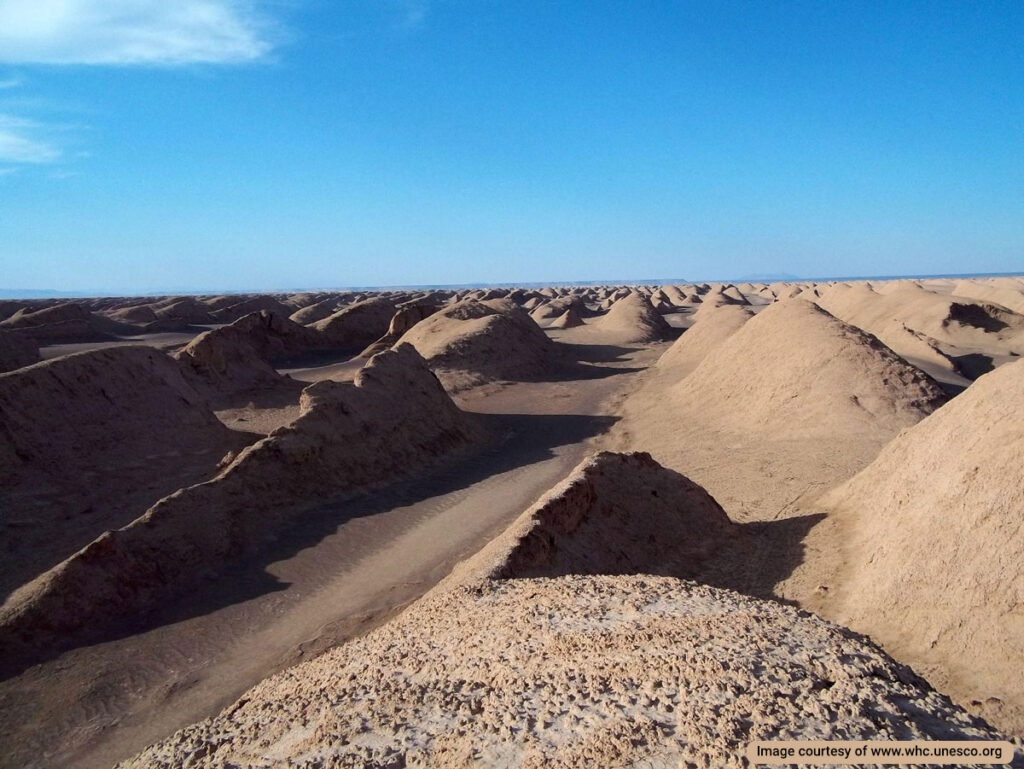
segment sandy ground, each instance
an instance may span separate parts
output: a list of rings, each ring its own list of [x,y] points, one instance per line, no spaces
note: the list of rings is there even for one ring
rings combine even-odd
[[[475,389],[460,399],[463,409],[489,415],[501,439],[479,455],[420,481],[400,484],[383,494],[325,505],[322,513],[264,554],[207,587],[200,603],[188,599],[150,619],[150,628],[123,639],[71,651],[0,684],[1,726],[13,747],[1,758],[5,766],[106,767],[180,727],[216,712],[262,678],[379,623],[444,577],[458,561],[473,553],[578,463],[615,421],[614,413],[634,382],[633,372],[654,362],[665,345],[636,349],[600,346],[581,348],[599,376],[579,381],[497,384]],[[571,342],[572,331],[552,332],[553,337]],[[308,368],[303,378],[317,378]]]
[[[118,625],[115,638],[55,655],[0,682],[0,767],[110,767],[193,722],[213,717],[261,680],[385,624],[416,602],[464,560],[477,553],[595,450],[641,451],[707,490],[735,526],[735,540],[703,574],[707,583],[819,611],[826,619],[845,619],[831,598],[844,575],[864,576],[858,553],[843,546],[873,530],[863,519],[882,502],[846,503],[840,516],[817,500],[869,468],[877,456],[945,408],[989,369],[1015,363],[1024,352],[1024,315],[1010,308],[1024,295],[1024,282],[1007,279],[964,284],[953,280],[880,283],[858,287],[773,284],[604,289],[587,299],[584,326],[544,331],[556,344],[559,366],[534,356],[530,381],[494,381],[461,390],[461,378],[449,390],[455,402],[487,425],[488,443],[461,457],[369,493],[327,499],[271,545],[237,560],[190,595]],[[212,395],[208,407],[245,445],[291,423],[300,415],[300,393],[307,383],[352,381],[365,359],[314,351],[292,358],[270,385]],[[43,359],[131,342],[172,350],[191,340],[192,334],[164,333],[113,341],[40,346]],[[640,581],[607,591],[601,582],[573,583],[569,593],[626,606]],[[727,596],[692,597],[667,582],[662,587],[682,614],[702,601],[727,615],[738,602]],[[519,303],[548,326],[544,304],[567,301],[571,291],[521,292]],[[994,578],[1007,595],[1006,611],[1020,611],[1010,589],[1021,580],[1014,556]],[[567,594],[544,580],[538,585],[573,623],[583,622]],[[995,719],[1003,710],[974,702],[966,689],[951,692],[966,710]],[[923,485],[944,466],[925,452],[924,464],[911,470]],[[999,472],[987,485],[1014,500],[1013,472]],[[806,300],[834,307],[833,315],[779,307]],[[460,333],[450,334],[446,364],[468,349]],[[466,604],[486,636],[486,602]],[[963,562],[947,539],[941,559],[951,570]],[[730,306],[731,321],[713,329],[714,306]],[[995,725],[1010,733],[1024,733],[1013,712]],[[922,671],[941,684],[952,679],[939,663]],[[461,292],[451,300],[494,302],[485,292]],[[923,664],[907,644],[906,656],[887,648],[900,663]],[[799,652],[773,634],[770,645],[785,655]],[[918,540],[936,525],[923,510]],[[450,617],[437,620],[447,634],[459,624]],[[1011,422],[1021,410],[1010,403],[1002,420]],[[471,356],[458,362],[472,372],[479,362]],[[960,650],[968,661],[973,649],[969,638]],[[608,310],[624,298],[626,313]],[[371,330],[358,327],[360,347]]]

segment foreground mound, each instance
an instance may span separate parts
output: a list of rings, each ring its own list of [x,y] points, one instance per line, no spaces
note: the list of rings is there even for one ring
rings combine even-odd
[[[742,327],[754,314],[747,307],[736,304],[706,305],[707,309],[703,309],[698,312],[696,321],[659,359],[657,364],[659,369],[670,371],[679,378],[686,376],[711,352]]]
[[[614,574],[643,573],[692,578],[699,576],[707,559],[733,534],[733,526],[722,509],[704,489],[675,472],[662,467],[646,453],[621,454],[602,452],[578,466],[570,476],[523,514],[513,526],[474,559],[481,573],[494,578],[554,576],[568,574]]]
[[[124,767],[305,766],[587,766],[644,765],[645,759],[659,766],[748,766],[743,754],[750,740],[999,739],[985,723],[968,715],[866,640],[796,609],[670,578],[642,576],[575,576],[552,579],[502,580],[435,592],[381,629],[261,683],[218,716],[185,729],[120,765]]]
[[[372,358],[357,375],[354,384],[324,381],[311,385],[303,392],[300,418],[241,452],[216,478],[167,496],[129,526],[104,535],[16,593],[0,610],[0,645],[22,657],[34,654],[39,646],[56,645],[104,631],[104,623],[119,616],[130,615],[191,587],[203,576],[281,532],[291,522],[326,496],[340,495],[373,486],[434,463],[474,442],[478,434],[475,423],[457,409],[414,349],[405,345]]]
[[[669,338],[672,333],[672,328],[656,310],[646,297],[636,292],[631,291],[616,301],[605,315],[593,324],[610,343],[629,344],[657,341]]]
[[[951,693],[983,701],[991,718],[1007,728],[1024,733],[1024,653],[1019,642],[1024,636],[1024,589],[1019,568],[1024,559],[1024,488],[1020,481],[1021,460],[1024,455],[1024,362],[1015,362],[982,377],[949,404],[890,443],[866,469],[821,500],[824,507],[837,511],[851,523],[850,570],[842,579],[836,611],[916,665],[935,666],[948,681]]]
[[[0,373],[14,370],[30,365],[39,361],[39,349],[34,340],[27,336],[17,333],[0,331]]]
[[[694,560],[732,526],[714,500],[691,482],[656,465],[649,456],[601,453],[585,463],[523,515],[509,530],[387,626],[261,683],[218,716],[180,731],[120,766],[124,767],[219,766],[594,766],[655,764],[661,766],[747,766],[743,751],[752,740],[998,739],[998,735],[864,639],[796,609],[668,577],[591,573],[633,571],[645,560],[656,566],[666,557],[676,564]]]
[[[449,390],[453,391],[495,380],[528,380],[550,374],[557,366],[555,345],[526,313],[508,300],[464,300],[440,311],[413,326],[400,340],[415,347]]]
[[[186,484],[205,479],[226,451],[241,446],[205,405],[171,357],[146,346],[119,346],[61,357],[0,376],[0,454],[8,459],[0,464],[0,507],[7,513],[5,523],[18,526],[7,534],[7,563],[0,586],[9,590],[74,552],[106,528],[125,524],[161,497]]]

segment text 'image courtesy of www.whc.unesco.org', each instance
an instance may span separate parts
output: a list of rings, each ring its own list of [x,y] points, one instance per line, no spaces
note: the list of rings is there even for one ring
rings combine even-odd
[[[918,741],[755,741],[748,746],[746,757],[754,765],[781,765],[790,764],[819,765],[823,764],[838,765],[979,765],[1008,764],[1012,761],[1014,753],[1011,743],[1004,741]]]

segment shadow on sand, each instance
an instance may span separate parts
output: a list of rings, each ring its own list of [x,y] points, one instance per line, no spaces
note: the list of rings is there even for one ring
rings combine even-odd
[[[267,567],[314,546],[351,519],[372,516],[470,487],[489,477],[551,458],[556,447],[581,442],[607,431],[619,418],[606,416],[505,414],[501,415],[480,415],[494,440],[478,451],[416,475],[367,492],[346,495],[327,500],[296,500],[296,508],[303,509],[294,523],[271,542],[223,567],[216,574],[198,575],[195,582],[178,586],[176,598],[144,614],[105,623],[56,641],[40,638],[28,645],[0,635],[0,680],[17,675],[32,665],[47,661],[70,649],[118,639],[216,611],[275,592],[286,590],[290,586],[268,572]]]

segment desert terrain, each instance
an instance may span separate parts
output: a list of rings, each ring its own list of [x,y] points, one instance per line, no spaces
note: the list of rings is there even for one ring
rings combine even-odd
[[[941,279],[364,291],[0,301],[0,767],[748,766],[743,751],[752,740],[1011,740],[1024,758],[1024,276]]]

